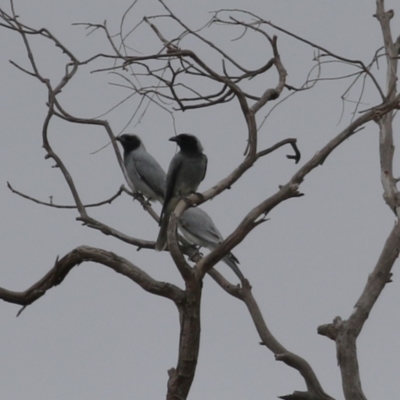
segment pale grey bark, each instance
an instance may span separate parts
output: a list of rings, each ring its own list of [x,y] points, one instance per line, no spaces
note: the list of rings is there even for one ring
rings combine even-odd
[[[379,258],[351,314],[347,320],[343,320],[339,317],[335,318],[332,324],[323,325],[318,328],[318,332],[334,340],[336,344],[338,363],[341,371],[343,390],[346,400],[366,400],[365,394],[363,393],[358,363],[356,341],[376,301],[391,278],[391,270],[399,255],[400,231],[400,224],[397,220],[386,241]],[[396,85],[398,79],[397,74],[398,53],[391,34],[390,23],[393,16],[393,10],[385,11],[384,0],[376,0],[376,16],[380,24],[383,38],[387,64],[386,71],[386,90],[384,103],[398,103],[393,109],[381,114],[377,114],[374,120],[379,125],[380,143],[381,179],[384,192],[383,197],[388,206],[398,215],[400,200],[396,185],[397,181],[393,175],[393,157],[394,153],[393,136],[393,121],[395,109],[399,109],[399,96]]]

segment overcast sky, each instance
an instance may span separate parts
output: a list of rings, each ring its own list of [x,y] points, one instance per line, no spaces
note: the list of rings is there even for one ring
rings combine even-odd
[[[343,398],[334,342],[317,334],[317,327],[339,315],[344,319],[350,315],[394,223],[394,216],[382,199],[378,151],[378,126],[373,123],[344,143],[301,186],[304,197],[289,200],[272,211],[269,221],[256,229],[234,250],[271,331],[286,348],[304,357],[312,366],[326,392],[338,400]],[[1,398],[12,400],[53,399],[160,399],[166,396],[167,370],[176,364],[179,335],[178,314],[172,302],[147,293],[127,279],[102,266],[86,263],[73,270],[61,286],[55,287],[16,318],[19,306],[0,302],[0,354]],[[42,84],[10,65],[10,59],[29,69],[23,41],[17,34],[0,28],[0,104],[2,128],[0,152],[1,244],[0,287],[23,291],[43,276],[60,256],[83,244],[100,247],[126,257],[158,280],[172,282],[182,287],[182,281],[168,253],[136,249],[77,223],[77,212],[44,207],[12,194],[5,184],[8,180],[16,189],[47,202],[50,195],[57,204],[72,204],[72,199],[62,175],[45,156],[40,135],[46,111],[46,89]],[[298,372],[274,360],[273,354],[258,344],[260,340],[243,304],[223,292],[210,277],[205,278],[202,308],[202,335],[199,362],[189,399],[271,399],[306,387]],[[246,9],[342,56],[369,63],[382,41],[373,0],[336,0],[332,2],[288,0],[283,1],[247,0]],[[322,81],[312,90],[296,94],[274,110],[260,131],[260,150],[288,137],[296,137],[302,154],[301,166],[350,122],[362,87],[355,85],[344,104],[340,97],[352,81]],[[394,267],[393,283],[386,286],[357,341],[363,390],[369,399],[396,399],[400,390],[400,336],[398,265]],[[88,36],[83,26],[71,26],[75,22],[107,23],[111,33],[118,32],[122,16],[132,1],[72,0],[62,2],[16,0],[16,11],[22,23],[37,28],[46,27],[80,59],[112,51],[101,31]],[[92,154],[109,142],[103,128],[51,122],[49,139],[65,162],[85,203],[96,202],[112,196],[125,181],[111,146]],[[208,190],[241,162],[246,144],[246,126],[236,101],[228,105],[174,114],[177,132],[190,132],[200,137],[208,158],[208,172],[199,190]],[[262,159],[229,190],[203,205],[225,237],[235,228],[250,209],[286,183],[299,167],[285,157],[291,150],[282,149]],[[125,98],[131,92],[109,83],[123,83],[118,77],[105,73],[90,74],[93,69],[112,66],[103,60],[81,70],[59,97],[66,109],[74,115],[87,118],[99,116]],[[167,169],[176,147],[167,139],[175,134],[171,115],[152,105],[143,117],[130,119],[140,99],[135,96],[106,116],[115,134],[134,132],[141,136],[149,152]],[[91,215],[132,236],[155,241],[158,227],[138,204],[125,195],[109,205],[89,210]],[[232,42],[242,31],[215,27],[206,34],[249,68],[259,67],[272,55],[264,39],[254,35]],[[314,50],[270,28],[268,33],[277,35],[281,57],[288,73],[288,85],[301,86],[313,64]],[[211,10],[242,7],[243,0],[185,1],[174,0],[166,3],[194,30],[208,22]],[[53,44],[37,39],[31,43],[41,71],[54,83],[62,76],[66,59]],[[144,17],[164,13],[157,1],[140,1],[125,21],[125,33]],[[152,31],[144,26],[129,41],[136,52],[158,51],[159,45]],[[198,52],[213,66],[220,68],[220,58],[189,38],[180,45]],[[323,78],[354,72],[348,67],[332,63],[323,67]],[[381,100],[368,82],[360,109],[371,107]],[[259,81],[250,88],[257,93],[276,83],[276,72],[271,72],[266,82]],[[398,1],[387,2],[386,7],[397,11],[392,26],[394,38],[400,33]],[[234,283],[236,278],[224,263],[216,267]],[[375,75],[384,86],[385,67],[383,58]],[[164,22],[163,34],[169,38],[179,31]],[[260,122],[275,103],[271,103],[260,112]],[[395,174],[400,175],[399,164],[395,154]],[[0,0],[1,8],[9,9],[7,0]]]

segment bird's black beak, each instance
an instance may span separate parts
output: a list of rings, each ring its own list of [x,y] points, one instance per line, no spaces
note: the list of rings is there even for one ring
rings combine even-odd
[[[120,136],[116,138],[115,139],[115,140],[121,142],[121,137]]]
[[[176,142],[178,141],[178,139],[175,135],[173,138],[172,136],[169,140],[169,141]]]

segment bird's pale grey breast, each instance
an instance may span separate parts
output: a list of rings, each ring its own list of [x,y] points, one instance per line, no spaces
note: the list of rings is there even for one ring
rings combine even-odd
[[[117,138],[124,148],[124,165],[129,178],[135,188],[150,200],[158,200],[162,205],[164,199],[166,183],[166,175],[164,171],[155,159],[147,152],[145,147],[138,136],[125,134]]]

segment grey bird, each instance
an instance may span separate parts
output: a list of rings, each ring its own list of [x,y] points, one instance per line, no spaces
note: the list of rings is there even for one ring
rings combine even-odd
[[[187,209],[181,217],[178,224],[181,232],[187,240],[196,245],[207,248],[212,251],[218,247],[223,240],[223,238],[212,220],[208,214],[199,207]],[[241,281],[245,278],[244,277],[237,264],[240,262],[237,259],[232,253],[228,253],[225,257],[222,258],[222,261],[229,266]]]
[[[137,190],[150,199],[156,199],[163,205],[166,186],[166,173],[158,163],[147,151],[140,138],[137,135],[125,134],[117,138],[124,150],[124,164],[129,178]],[[211,252],[222,242],[223,238],[209,215],[200,208],[190,208],[185,211],[179,222],[179,229],[187,240],[193,244],[198,246],[208,248]],[[235,273],[242,280],[243,276],[237,265],[240,262],[230,253],[222,259]]]
[[[137,191],[141,192],[146,197],[151,201],[158,200],[162,205],[164,202],[164,198],[166,182],[166,175],[163,169],[158,163],[147,151],[140,138],[136,135],[129,134],[125,134],[115,139],[120,142],[124,150],[124,165],[129,179]]]
[[[161,251],[165,249],[167,244],[167,232],[170,216],[180,199],[193,193],[196,191],[200,183],[204,178],[207,167],[207,158],[203,152],[203,148],[197,137],[193,135],[184,133],[168,139],[177,143],[181,150],[171,159],[167,175],[165,197],[160,219],[160,230],[155,247],[157,251]]]

